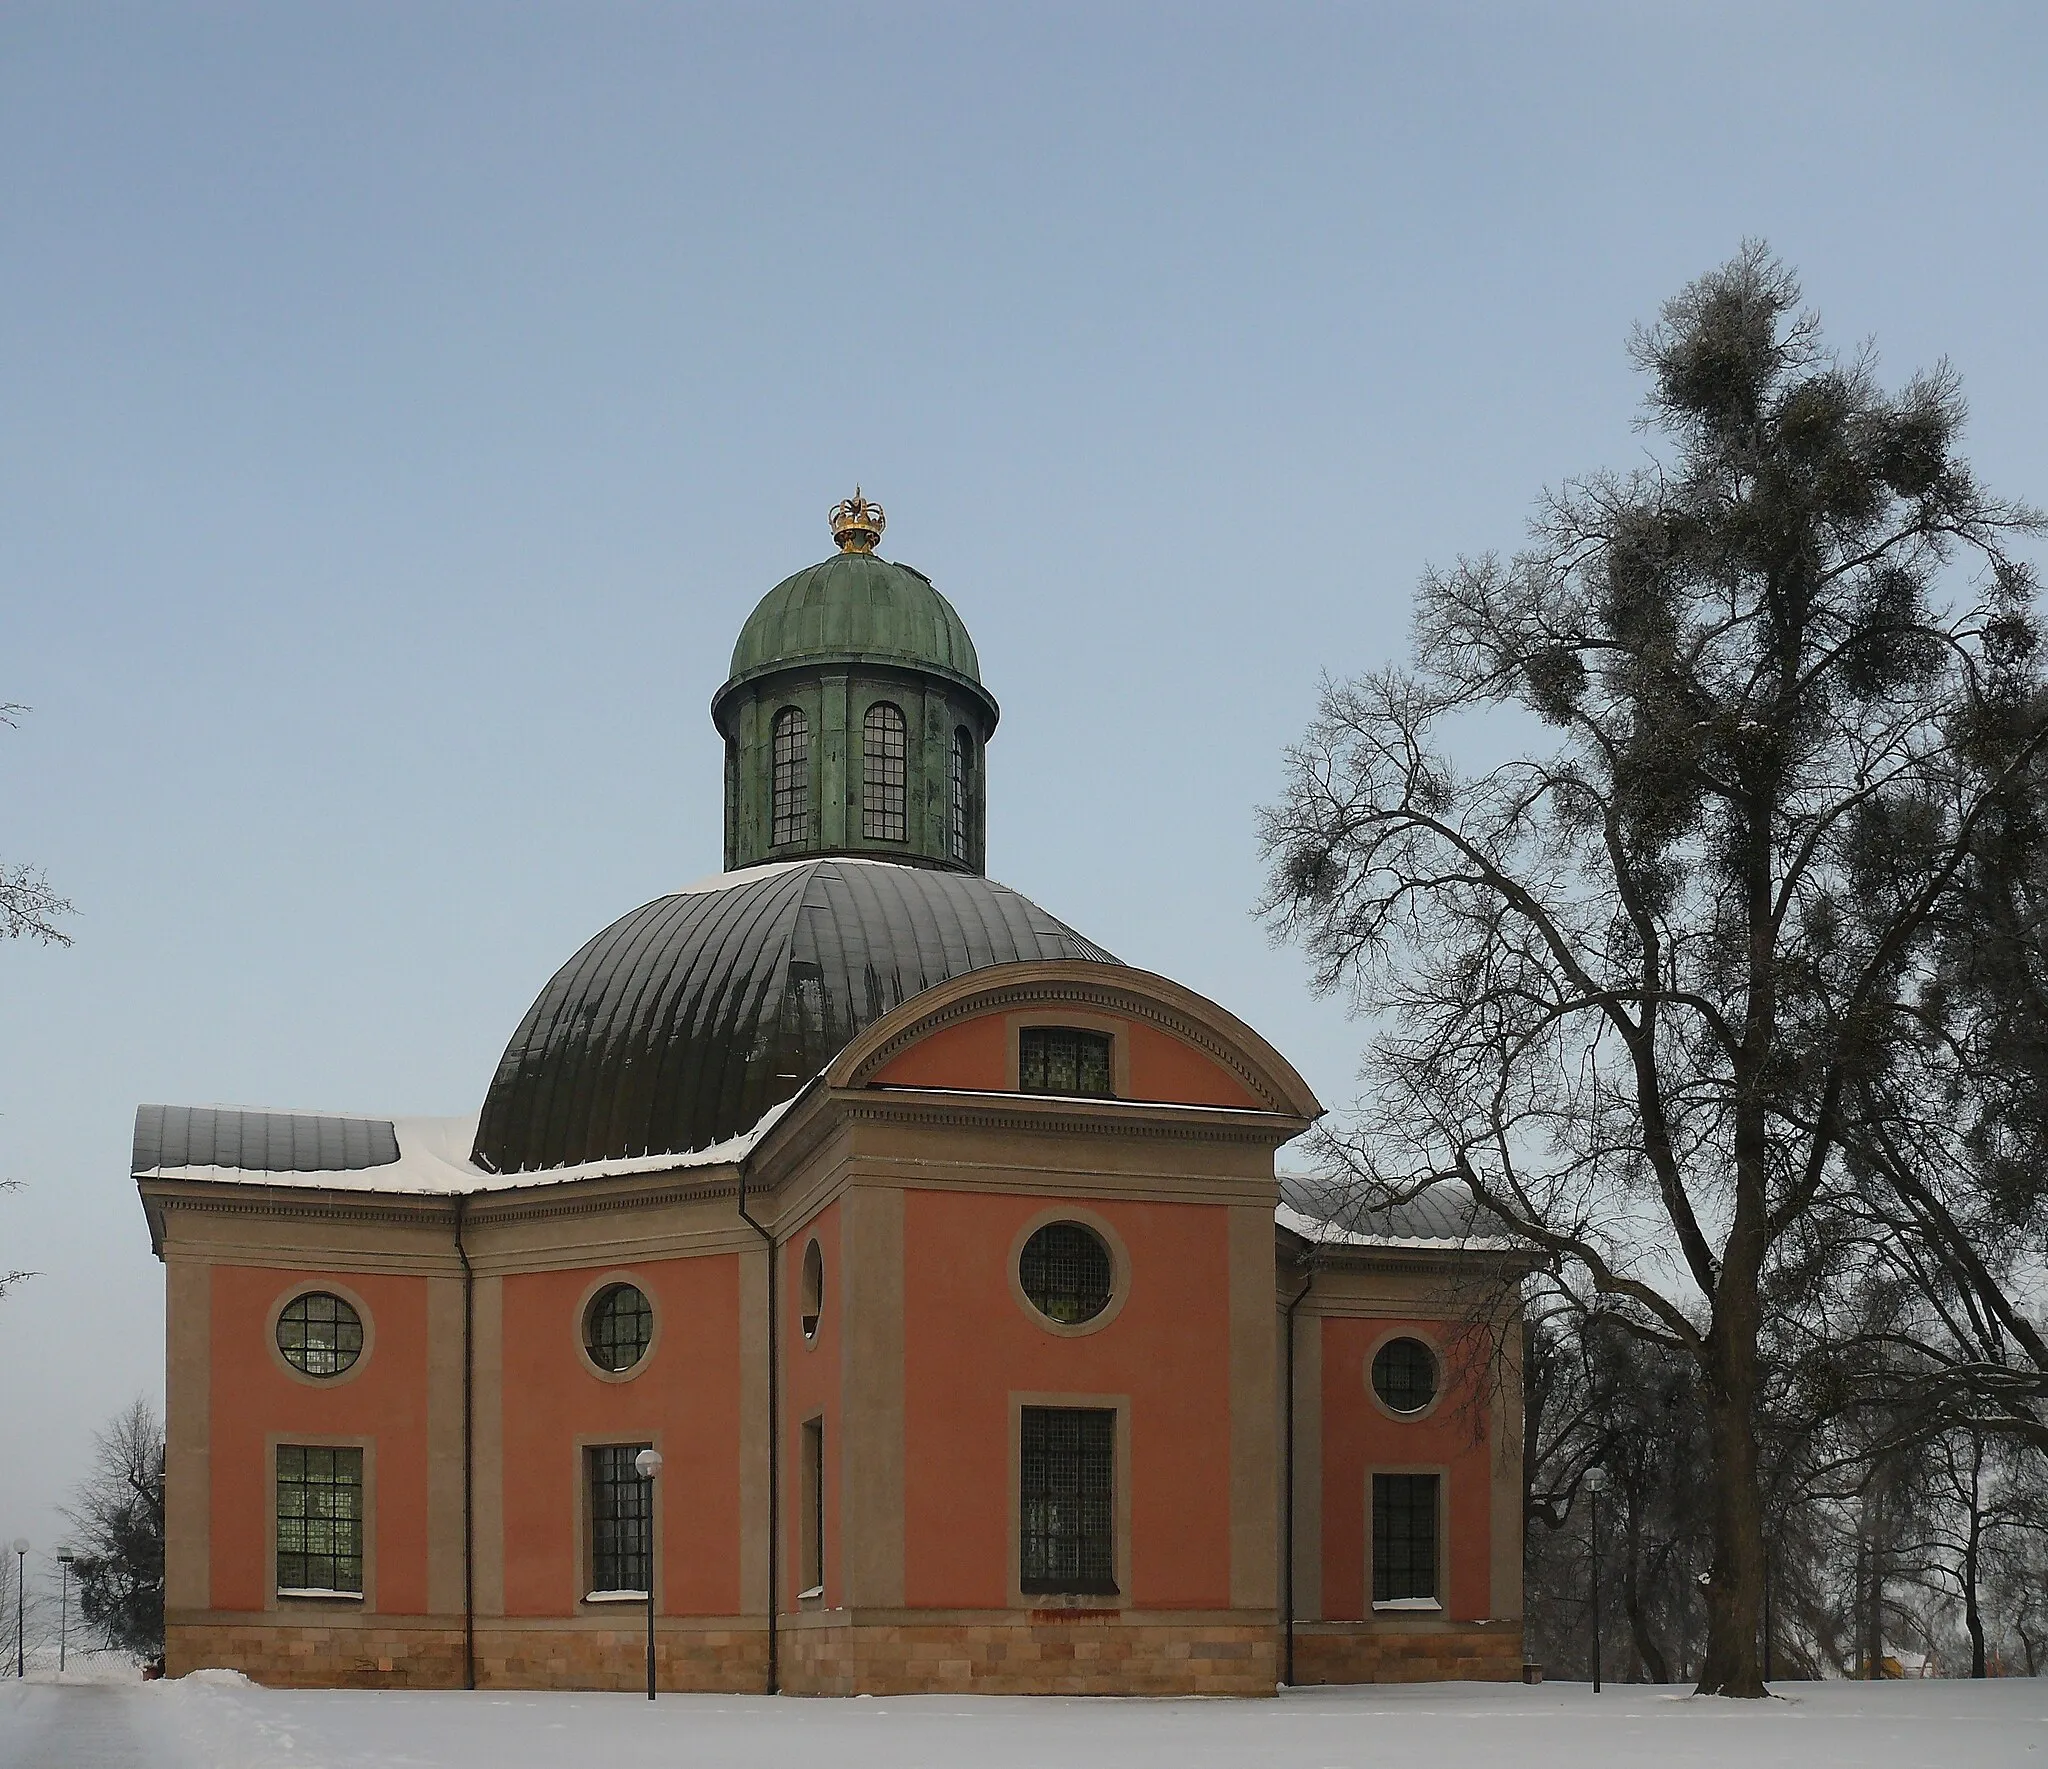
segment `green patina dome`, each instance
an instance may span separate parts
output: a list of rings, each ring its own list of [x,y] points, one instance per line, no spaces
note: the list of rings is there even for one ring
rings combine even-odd
[[[972,640],[955,609],[920,571],[869,552],[846,551],[787,577],[765,595],[743,627],[733,654],[728,687],[792,665],[844,661],[902,665],[979,687],[978,660]]]
[[[857,492],[830,513],[838,555],[790,575],[762,597],[740,632],[728,679],[712,699],[712,718],[726,741],[726,869],[815,855],[860,854],[916,866],[982,872],[986,833],[984,748],[1000,717],[996,702],[981,683],[976,650],[959,615],[921,571],[874,555],[886,521],[881,508]]]

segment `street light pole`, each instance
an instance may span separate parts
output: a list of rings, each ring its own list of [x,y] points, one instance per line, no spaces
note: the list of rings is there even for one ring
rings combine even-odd
[[[25,1537],[16,1537],[10,1545],[18,1560],[17,1589],[17,1679],[25,1678],[25,1557],[30,1545]]]
[[[658,1450],[649,1447],[636,1454],[634,1466],[641,1478],[649,1483],[646,1610],[647,1614],[646,1659],[646,1680],[647,1698],[651,1703],[656,1697],[655,1606],[656,1601],[655,1518],[654,1482],[663,1465],[663,1457]]]
[[[1585,1481],[1591,1504],[1593,1660],[1592,1671],[1592,1687],[1595,1694],[1601,1693],[1602,1627],[1600,1531],[1600,1498],[1608,1484],[1608,1475],[1603,1467],[1596,1465],[1587,1470]]]
[[[68,1635],[68,1579],[74,1557],[72,1550],[68,1547],[59,1549],[57,1556],[60,1567],[60,1677],[65,1672]]]

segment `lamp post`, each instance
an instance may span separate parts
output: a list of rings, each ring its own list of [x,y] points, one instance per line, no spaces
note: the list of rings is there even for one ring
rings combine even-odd
[[[640,1477],[649,1483],[647,1583],[646,1603],[647,1609],[646,1666],[647,1697],[651,1703],[656,1697],[655,1615],[656,1582],[654,1512],[654,1483],[663,1465],[663,1457],[657,1449],[649,1448],[640,1451],[635,1458],[634,1466]]]
[[[69,1547],[59,1548],[56,1557],[60,1566],[60,1678],[64,1673],[66,1666],[68,1631],[68,1579],[74,1559],[73,1551]]]
[[[1767,1683],[1772,1680],[1773,1670],[1774,1615],[1773,1592],[1773,1560],[1767,1547],[1764,1558],[1764,1624],[1762,1662],[1763,1679]]]
[[[1601,1693],[1602,1629],[1600,1531],[1600,1498],[1608,1484],[1608,1474],[1602,1466],[1594,1465],[1585,1474],[1585,1485],[1591,1504],[1593,1664],[1592,1669],[1593,1693]]]
[[[25,1656],[24,1652],[25,1632],[25,1609],[24,1605],[25,1587],[25,1557],[30,1545],[26,1537],[17,1537],[9,1545],[18,1558],[17,1587],[17,1679],[25,1677]]]

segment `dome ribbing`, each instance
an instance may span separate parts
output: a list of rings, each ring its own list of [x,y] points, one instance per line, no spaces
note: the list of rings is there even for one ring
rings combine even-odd
[[[868,553],[844,552],[789,576],[766,594],[745,623],[734,649],[729,680],[720,700],[739,684],[790,666],[834,662],[891,664],[934,673],[981,691],[994,724],[995,703],[981,687],[975,646],[955,609],[922,573],[909,566]]]
[[[911,997],[948,978],[997,964],[1040,959],[1115,960],[1016,892],[977,875],[869,861],[823,859],[754,868],[637,908],[591,940],[544,988],[504,1051],[485,1102],[474,1151],[477,1162],[500,1173],[697,1149],[745,1131],[815,1074],[861,1030]]]

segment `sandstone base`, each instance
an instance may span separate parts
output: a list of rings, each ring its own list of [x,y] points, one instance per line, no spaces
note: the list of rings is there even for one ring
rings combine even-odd
[[[239,1670],[256,1682],[273,1687],[463,1688],[465,1683],[464,1636],[460,1619],[429,1618],[284,1621],[267,1615],[261,1620],[172,1621],[166,1629],[166,1670],[172,1677],[209,1666]],[[535,1626],[488,1617],[475,1629],[476,1679],[479,1688],[586,1690],[637,1690],[645,1687],[645,1634],[643,1625],[543,1622]],[[656,1687],[676,1692],[754,1693],[766,1687],[766,1630],[740,1621],[709,1624],[662,1619],[656,1626]]]
[[[1258,1612],[1193,1619],[1155,1614],[1036,1612],[933,1621],[858,1619],[843,1611],[784,1617],[778,1637],[781,1689],[797,1695],[925,1694],[1271,1695],[1279,1673],[1279,1631]],[[282,1687],[462,1688],[465,1641],[460,1618],[236,1617],[216,1613],[169,1623],[166,1668],[173,1677],[207,1666],[239,1670],[260,1684]],[[1519,1680],[1523,1630],[1518,1622],[1455,1624],[1395,1633],[1371,1624],[1298,1623],[1294,1675],[1302,1685],[1445,1680]],[[604,1622],[483,1618],[474,1640],[479,1688],[631,1691],[644,1687],[644,1634],[640,1627]],[[671,1692],[754,1693],[766,1687],[767,1635],[757,1621],[664,1619],[657,1623],[657,1686]]]
[[[1262,1615],[1240,1620],[1185,1620],[1161,1616],[1031,1614],[1028,1619],[1002,1618],[961,1622],[846,1621],[841,1614],[799,1618],[783,1632],[780,1655],[783,1687],[788,1693],[826,1695],[939,1693],[1270,1696],[1276,1688],[1276,1633]]]
[[[1390,1632],[1374,1624],[1296,1623],[1294,1678],[1299,1685],[1475,1680],[1518,1682],[1521,1678],[1523,1635],[1520,1621],[1444,1625],[1425,1630]]]

